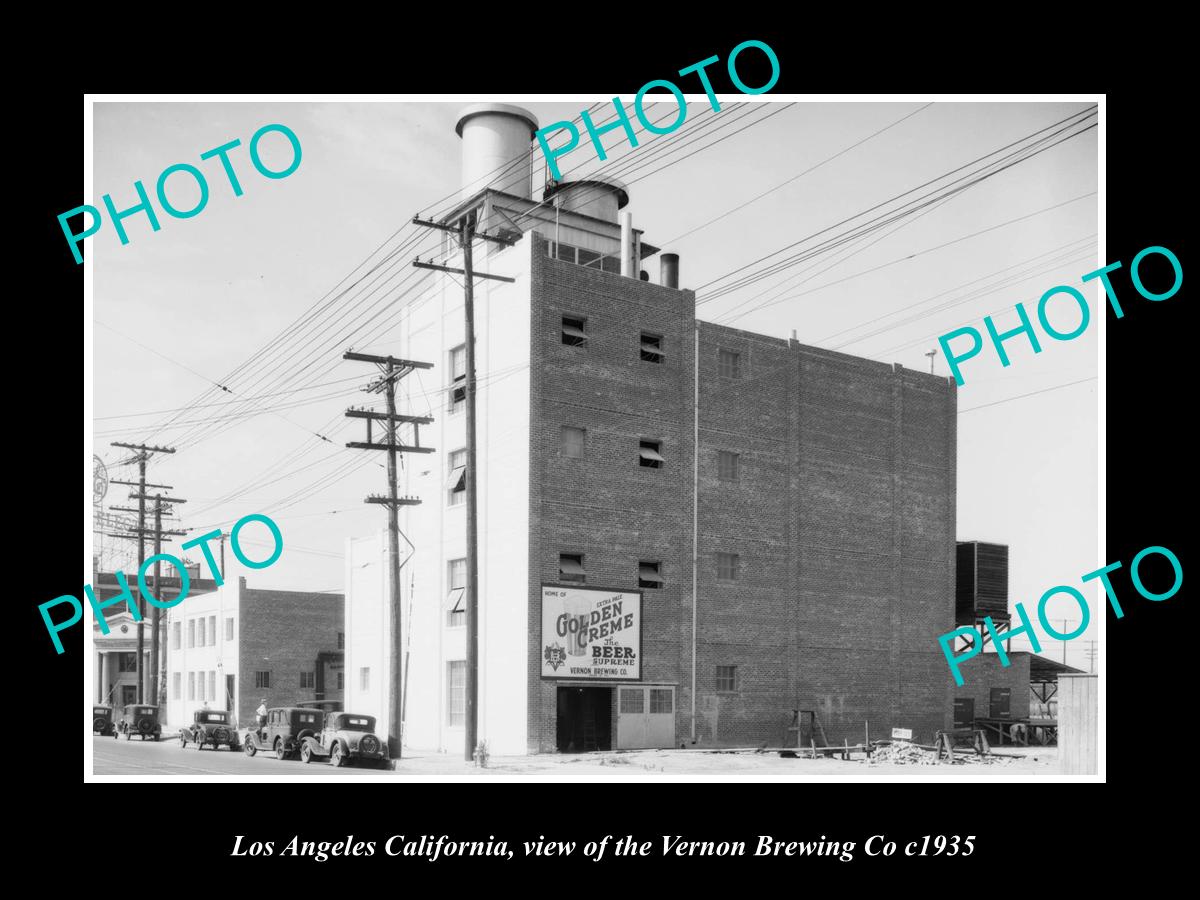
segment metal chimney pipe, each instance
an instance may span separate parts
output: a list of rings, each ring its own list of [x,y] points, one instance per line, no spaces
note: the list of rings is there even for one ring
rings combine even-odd
[[[678,290],[679,280],[679,255],[675,253],[662,253],[660,256],[660,281],[661,285]]]
[[[622,211],[620,215],[621,233],[621,276],[636,278],[637,274],[633,266],[633,238],[632,217],[631,213]]]

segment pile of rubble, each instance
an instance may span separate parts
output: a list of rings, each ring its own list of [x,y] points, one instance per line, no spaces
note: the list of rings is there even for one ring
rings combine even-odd
[[[951,760],[943,758],[939,764],[937,751],[923,749],[919,746],[908,741],[899,740],[876,747],[868,761],[868,765],[929,765],[950,764]],[[955,753],[952,764],[1008,765],[1012,763],[1012,758],[993,755],[979,755],[969,748],[959,748]]]
[[[869,758],[869,765],[938,765],[935,751],[927,751],[908,741],[899,740],[877,747]]]

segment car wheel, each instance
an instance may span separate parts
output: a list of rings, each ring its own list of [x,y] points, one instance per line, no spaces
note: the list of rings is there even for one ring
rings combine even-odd
[[[301,759],[303,763],[308,764],[312,763],[312,752],[311,747],[306,741],[302,746],[300,753]]]
[[[287,754],[284,748],[284,744],[281,738],[277,738],[274,746],[277,760],[286,760]]]
[[[252,737],[248,736],[244,745],[244,752],[249,757],[253,757],[256,755],[257,749]]]
[[[346,759],[343,753],[340,742],[335,742],[331,754],[331,762],[334,767],[343,767],[346,763]]]

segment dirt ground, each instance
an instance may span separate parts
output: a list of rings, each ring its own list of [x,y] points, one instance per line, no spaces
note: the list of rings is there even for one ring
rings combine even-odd
[[[705,778],[756,781],[892,781],[1025,780],[1059,776],[1056,747],[1017,748],[1007,747],[983,761],[970,752],[955,754],[961,762],[924,765],[867,762],[861,753],[847,761],[835,758],[786,758],[776,753],[658,750],[537,755],[524,757],[492,757],[486,770],[447,754],[411,754],[399,763],[396,776],[454,780],[462,779],[608,781],[679,781]]]

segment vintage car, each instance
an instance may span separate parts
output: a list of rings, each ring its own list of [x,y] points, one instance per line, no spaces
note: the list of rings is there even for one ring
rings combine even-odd
[[[128,741],[135,733],[143,740],[151,738],[155,741],[160,740],[162,728],[158,720],[158,707],[152,705],[130,704],[123,707],[123,714],[113,733],[114,739],[118,739],[120,734],[124,734]]]
[[[232,752],[240,749],[237,733],[232,726],[230,713],[225,711],[202,709],[194,712],[194,720],[191,725],[180,729],[179,737],[181,747],[185,749],[189,742],[195,743],[198,749],[203,749],[206,744],[216,750],[223,744],[227,745]]]
[[[321,731],[324,715],[320,710],[299,707],[269,708],[266,718],[266,724],[247,730],[242,737],[245,753],[252,758],[258,751],[273,752],[280,761],[292,757],[298,752],[304,738],[314,736]]]
[[[326,717],[323,729],[317,734],[303,739],[300,750],[301,758],[306,764],[328,757],[336,768],[352,762],[369,763],[381,768],[391,768],[386,739],[375,734],[375,717],[343,712],[337,712]]]
[[[92,710],[93,720],[93,733],[98,733],[102,736],[106,736],[113,733],[114,729],[113,718],[113,708],[103,705],[95,705]]]

